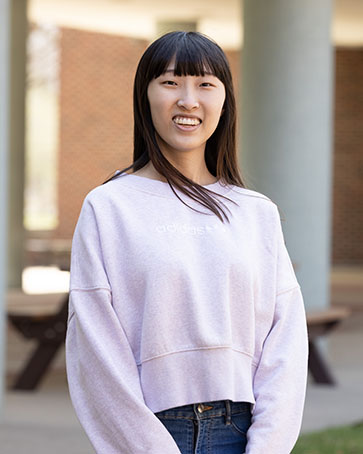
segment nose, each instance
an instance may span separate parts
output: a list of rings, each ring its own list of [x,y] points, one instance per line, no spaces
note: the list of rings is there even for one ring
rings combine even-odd
[[[199,107],[198,97],[196,92],[194,88],[190,87],[186,87],[180,92],[180,96],[177,102],[177,106],[184,109],[189,111],[194,110]]]

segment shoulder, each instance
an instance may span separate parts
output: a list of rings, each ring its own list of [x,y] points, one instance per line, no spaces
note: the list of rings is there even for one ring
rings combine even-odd
[[[279,210],[277,204],[273,201],[266,195],[260,192],[251,189],[233,186],[232,191],[227,195],[231,195],[232,197],[237,203],[249,208],[257,210],[257,211],[271,214],[273,216],[277,215],[280,219]]]
[[[123,183],[124,177],[115,176],[115,178],[109,181],[94,188],[87,193],[84,199],[84,205],[90,205],[94,207],[101,205],[102,206],[113,199],[117,196],[118,198],[122,197],[125,192],[123,189],[124,185]]]
[[[238,194],[243,198],[250,198],[257,199],[273,203],[271,199],[267,196],[264,194],[251,189],[235,186],[233,186],[233,190],[232,188],[233,193]]]

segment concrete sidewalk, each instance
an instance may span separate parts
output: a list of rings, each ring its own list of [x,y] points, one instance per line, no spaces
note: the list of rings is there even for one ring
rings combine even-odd
[[[343,322],[329,337],[329,342],[327,348],[327,359],[337,382],[336,386],[317,385],[309,381],[303,421],[302,432],[309,432],[336,426],[359,422],[363,422],[363,311],[354,311],[349,319]]]
[[[74,413],[68,394],[63,364],[65,352],[61,352],[55,363],[59,365],[47,376],[37,392],[18,392],[8,391],[6,395],[4,416],[0,429],[0,449],[2,454],[63,454],[67,452],[74,454],[89,454],[94,452]],[[354,423],[363,422],[363,290],[350,282],[350,286],[344,287],[345,279],[339,284],[339,275],[336,281],[333,300],[335,304],[346,302],[353,310],[352,316],[341,324],[329,337],[326,357],[339,384],[334,387],[319,385],[309,382],[302,429],[303,433],[330,427]],[[345,296],[349,293],[349,299]]]
[[[354,423],[363,422],[363,267],[353,267],[333,267],[331,274],[331,297],[332,305],[347,307],[352,311],[351,316],[347,319],[327,337],[326,358],[331,367],[337,382],[337,386],[317,385],[309,381],[302,428],[302,432],[309,432],[331,427]]]

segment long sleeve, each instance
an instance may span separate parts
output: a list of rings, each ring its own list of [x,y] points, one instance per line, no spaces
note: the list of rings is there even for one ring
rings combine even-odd
[[[254,377],[254,392],[256,401],[253,412],[252,423],[247,435],[248,439],[246,454],[289,454],[296,442],[300,430],[305,398],[307,375],[308,341],[305,311],[300,287],[296,279],[288,253],[284,243],[280,220],[278,224],[276,287],[275,311],[271,328],[263,344],[262,353]]]
[[[97,454],[181,454],[174,440],[164,426],[146,405],[144,400],[135,359],[129,342],[112,304],[112,293],[103,264],[101,243],[97,230],[97,223],[91,206],[86,200],[75,232],[72,249],[71,282],[69,316],[66,343],[66,356],[67,372],[70,394],[77,415]]]

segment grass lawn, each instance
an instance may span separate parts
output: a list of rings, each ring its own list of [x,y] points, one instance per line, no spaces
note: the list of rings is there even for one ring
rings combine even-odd
[[[301,435],[291,454],[363,454],[363,422],[352,426],[340,427],[310,434]]]

